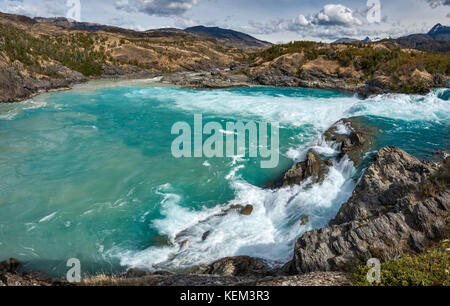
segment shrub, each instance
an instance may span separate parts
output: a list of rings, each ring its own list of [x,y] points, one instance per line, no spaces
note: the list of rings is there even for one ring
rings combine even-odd
[[[371,284],[366,280],[366,276],[370,268],[362,264],[357,264],[353,273],[353,284],[359,286],[371,286],[371,285],[386,286],[450,286],[450,257],[449,250],[450,244],[449,240],[445,240],[421,254],[411,255],[405,255],[399,259],[384,262],[381,266],[381,283],[377,284]]]

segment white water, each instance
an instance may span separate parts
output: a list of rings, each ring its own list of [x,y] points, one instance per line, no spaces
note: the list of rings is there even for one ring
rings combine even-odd
[[[165,268],[184,268],[210,262],[227,256],[238,255],[246,255],[264,258],[275,263],[283,263],[291,258],[295,240],[306,231],[326,225],[329,220],[335,216],[341,204],[348,200],[356,184],[352,177],[355,170],[351,162],[345,158],[339,162],[334,158],[334,164],[323,183],[310,186],[308,181],[299,186],[274,190],[262,189],[248,183],[240,177],[239,170],[245,167],[245,161],[235,158],[230,164],[232,168],[226,177],[235,191],[236,198],[226,205],[241,204],[251,204],[255,207],[251,216],[243,216],[233,211],[224,216],[216,216],[223,211],[223,206],[196,212],[183,208],[178,203],[183,199],[172,191],[170,184],[162,186],[158,190],[165,196],[162,203],[164,218],[153,222],[153,226],[170,238],[174,246],[170,247],[151,247],[142,251],[112,250],[111,255],[120,257],[123,266],[154,270]],[[309,148],[314,148],[318,153],[332,157],[337,153],[333,144],[324,142],[319,135],[339,119],[354,116],[372,115],[395,119],[441,122],[450,120],[450,102],[439,99],[438,94],[443,90],[437,90],[426,96],[392,95],[381,95],[363,101],[353,97],[344,97],[335,99],[303,97],[300,104],[298,97],[269,97],[261,95],[244,96],[231,92],[191,92],[180,98],[177,91],[167,97],[174,102],[171,106],[189,112],[199,112],[232,117],[236,115],[270,121],[278,121],[283,124],[296,126],[311,125],[318,137],[307,145],[299,148],[290,148],[286,154],[295,160],[303,159]],[[308,216],[310,222],[303,226],[299,221],[302,216]],[[348,127],[340,125],[339,130],[342,134],[348,133]],[[147,94],[145,89],[131,93],[136,96]],[[202,236],[206,231],[211,231],[206,240],[202,242]],[[180,240],[187,240],[189,243],[180,248]],[[174,239],[183,231],[183,238]]]

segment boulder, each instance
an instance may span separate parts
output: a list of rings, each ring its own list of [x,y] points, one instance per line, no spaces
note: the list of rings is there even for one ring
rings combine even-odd
[[[253,206],[251,205],[246,205],[240,212],[241,215],[246,215],[248,216],[252,214],[253,210]]]
[[[319,183],[323,181],[325,177],[328,172],[328,167],[332,165],[332,161],[323,161],[320,157],[315,151],[311,149],[307,154],[307,158],[306,161],[300,162],[293,165],[292,168],[287,171],[283,179],[283,187],[296,185],[300,184],[307,179],[312,177],[312,183]]]

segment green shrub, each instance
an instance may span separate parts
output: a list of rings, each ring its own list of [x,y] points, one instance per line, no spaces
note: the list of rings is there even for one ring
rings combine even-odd
[[[448,250],[450,246],[449,240],[445,240],[421,254],[413,255],[405,255],[401,258],[397,260],[393,260],[382,263],[381,268],[381,283],[377,284],[371,284],[366,280],[366,276],[371,267],[368,267],[363,264],[357,264],[353,273],[353,284],[357,286],[422,286],[450,286],[450,255]]]

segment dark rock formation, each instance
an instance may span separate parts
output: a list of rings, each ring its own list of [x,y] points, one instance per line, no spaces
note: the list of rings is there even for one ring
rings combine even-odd
[[[340,146],[340,157],[347,155],[351,161],[355,164],[353,165],[358,166],[364,154],[369,151],[373,142],[373,137],[375,134],[375,130],[364,123],[362,117],[354,117],[340,120],[324,133],[324,137],[326,141],[332,141]],[[343,134],[339,133],[339,126],[344,126],[349,132]]]
[[[283,187],[297,185],[308,179],[312,177],[312,183],[318,183],[323,181],[325,177],[329,170],[328,167],[332,165],[332,161],[326,161],[322,160],[318,154],[314,150],[310,150],[307,154],[307,160],[302,162],[297,163],[290,169],[286,173],[283,179]]]
[[[53,90],[70,88],[73,84],[82,82],[88,80],[84,76],[77,72],[71,71],[68,69],[61,65],[54,64],[54,74],[60,77],[56,78],[44,77],[38,78],[32,75],[31,76],[26,73],[22,73],[24,67],[10,67],[4,68],[0,67],[0,102],[14,102],[29,98],[38,93]]]
[[[375,161],[366,171],[349,201],[343,205],[337,216],[330,223],[330,227],[311,231],[304,234],[295,245],[294,258],[291,265],[286,266],[286,270],[297,273],[305,273],[313,271],[330,271],[346,269],[349,263],[359,258],[377,257],[381,260],[394,259],[406,252],[418,252],[450,234],[449,204],[450,200],[450,160],[440,163],[423,162],[395,147],[388,147],[381,150],[376,157]]]
[[[352,117],[354,118],[342,119],[336,123],[324,133],[324,139],[330,142],[334,142],[339,146],[340,152],[340,158],[347,156],[354,162],[355,166],[358,166],[364,154],[370,149],[373,142],[373,138],[375,131],[370,127],[364,123],[360,117]],[[312,149],[308,151],[306,160],[295,164],[285,173],[281,184],[275,184],[275,186],[288,186],[297,185],[312,177],[313,184],[322,182],[329,171],[329,167],[333,165],[331,160],[324,160]],[[348,133],[342,134],[338,127],[345,126]]]

